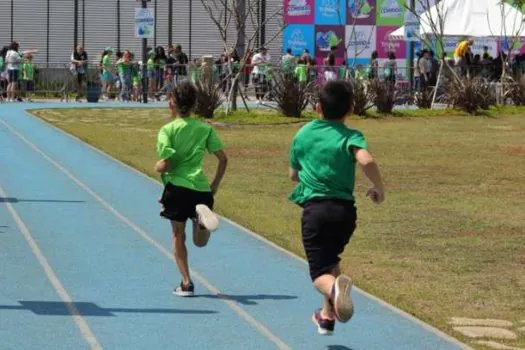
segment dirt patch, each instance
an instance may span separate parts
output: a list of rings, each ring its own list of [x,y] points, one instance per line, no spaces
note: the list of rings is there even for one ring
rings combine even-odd
[[[494,327],[455,327],[454,330],[464,335],[471,338],[483,338],[504,339],[513,340],[517,339],[517,335],[514,333],[506,329]]]
[[[512,327],[513,323],[509,321],[496,319],[474,319],[470,318],[452,317],[449,322],[450,324],[458,326],[478,326],[501,327]]]
[[[519,156],[525,155],[525,145],[517,145],[515,146],[511,146],[503,147],[499,150],[503,153],[508,155]]]
[[[521,327],[517,329],[517,331],[525,333],[525,327]]]
[[[480,345],[494,349],[501,350],[525,350],[525,349],[514,347],[509,346],[499,343],[492,341],[476,341],[475,343]]]

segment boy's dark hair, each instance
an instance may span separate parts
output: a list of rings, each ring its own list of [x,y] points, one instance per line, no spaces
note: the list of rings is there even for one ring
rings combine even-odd
[[[197,91],[193,84],[189,81],[185,81],[175,86],[171,93],[171,94],[175,100],[175,105],[177,110],[181,116],[188,116],[193,110],[195,106],[197,98]]]
[[[289,48],[287,49],[287,53],[291,55],[292,54],[292,50],[293,49]]]
[[[352,85],[348,82],[344,81],[330,81],[322,88],[319,94],[319,100],[324,119],[331,120],[337,120],[342,119],[350,113],[354,102],[354,97]]]

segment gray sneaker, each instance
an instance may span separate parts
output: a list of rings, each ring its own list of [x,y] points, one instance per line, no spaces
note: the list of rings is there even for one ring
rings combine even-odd
[[[346,323],[352,318],[354,311],[353,305],[350,293],[351,293],[352,283],[351,278],[345,275],[340,275],[336,280],[333,287],[331,300],[332,302],[336,317],[339,322]]]

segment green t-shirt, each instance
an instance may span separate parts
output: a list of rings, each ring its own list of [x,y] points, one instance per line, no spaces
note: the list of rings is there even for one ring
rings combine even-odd
[[[3,72],[5,67],[5,63],[3,57],[0,57],[0,72]]]
[[[108,72],[110,70],[111,66],[111,59],[109,55],[105,55],[102,60],[102,64],[104,69],[104,71]]]
[[[121,62],[118,63],[117,70],[119,74],[124,74],[128,72],[131,72],[132,68],[132,66],[131,62],[126,63],[121,61]]]
[[[154,60],[153,58],[149,58],[147,62],[147,69],[148,71],[152,71],[154,70],[154,66],[155,66]]]
[[[25,61],[27,62],[25,62],[23,63],[22,68],[23,75],[23,79],[29,81],[33,81],[34,79],[35,71],[35,67],[34,63]]]
[[[315,198],[326,198],[350,200],[354,200],[355,170],[356,162],[354,154],[354,148],[367,149],[367,143],[362,133],[350,128],[338,121],[316,120],[309,123],[299,130],[293,141],[289,155],[290,168],[297,169],[300,181],[290,196],[290,200],[297,204],[302,205]]]
[[[302,64],[300,64],[295,68],[295,72],[297,79],[301,82],[306,82],[308,77],[308,74],[306,65]]]
[[[223,145],[216,131],[211,125],[192,118],[176,118],[176,119],[162,127],[158,135],[157,146],[157,153],[159,158],[165,160],[169,160],[172,169],[161,177],[165,183],[169,182],[176,186],[179,186],[202,192],[210,191],[210,187],[209,182],[203,170],[203,161],[206,152],[214,153],[222,149]]]

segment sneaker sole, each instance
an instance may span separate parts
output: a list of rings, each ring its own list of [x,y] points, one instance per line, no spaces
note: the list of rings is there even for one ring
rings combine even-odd
[[[211,209],[205,205],[196,205],[196,210],[198,222],[205,227],[208,231],[213,232],[217,230],[218,228],[219,222],[217,216],[213,213]]]
[[[350,294],[351,293],[352,283],[351,279],[348,276],[342,275],[336,279],[335,284],[334,309],[336,317],[339,322],[346,323],[352,318],[354,311],[353,305]]]
[[[194,296],[194,292],[182,291],[181,292],[173,291],[172,294],[176,296],[183,297],[190,297]]]
[[[319,334],[325,336],[329,336],[333,335],[333,331],[331,331],[324,329],[320,327],[316,320],[315,315],[312,315],[312,321],[317,329],[318,333]]]

